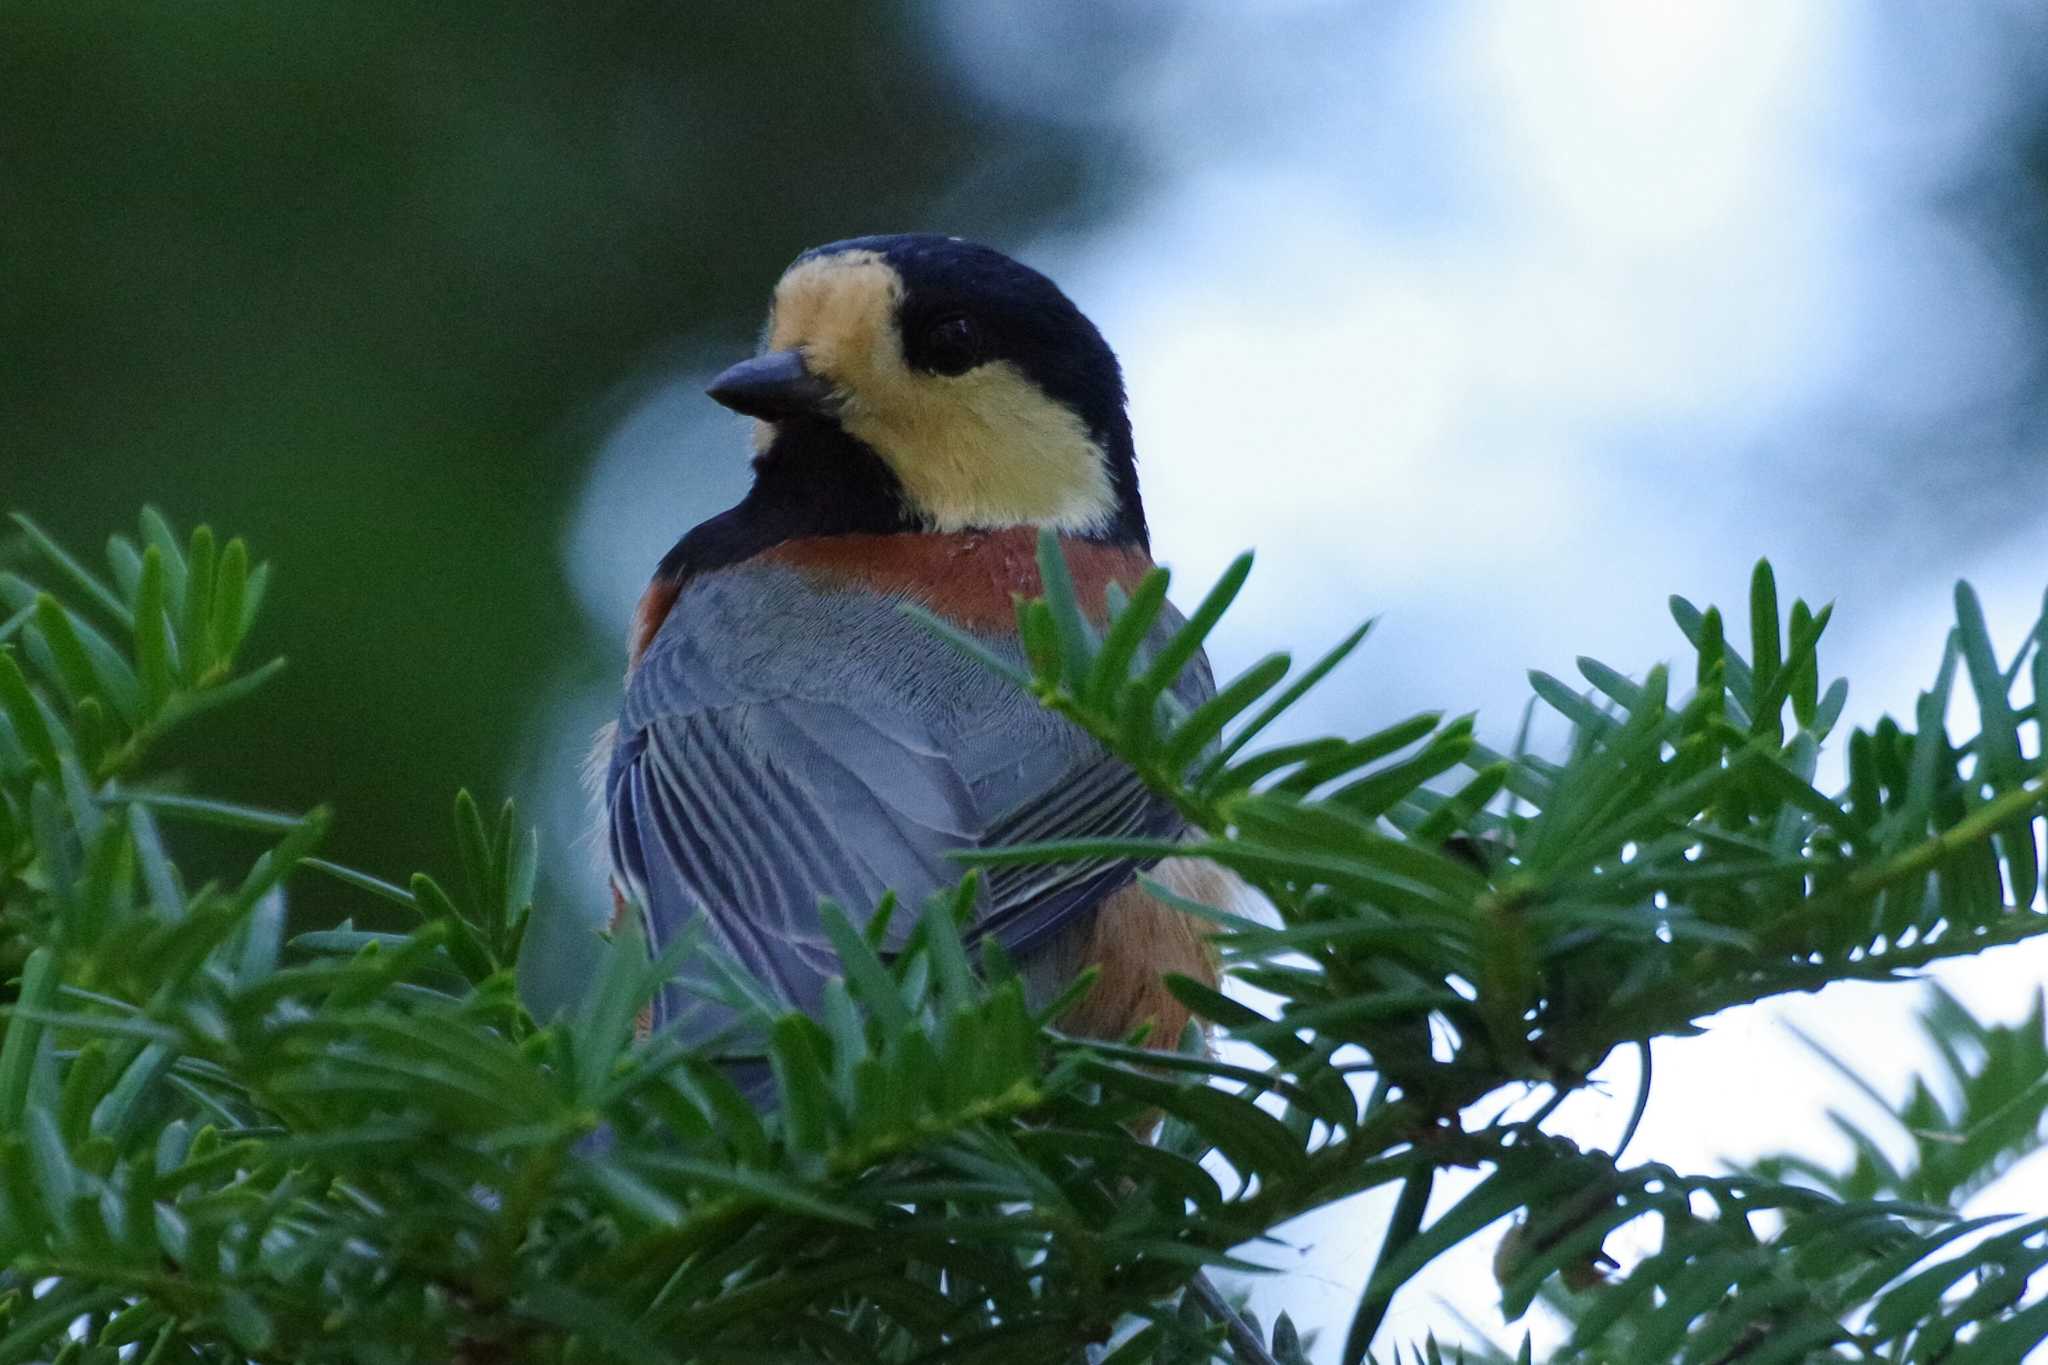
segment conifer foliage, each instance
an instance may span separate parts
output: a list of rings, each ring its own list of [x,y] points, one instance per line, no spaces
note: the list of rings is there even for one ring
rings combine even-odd
[[[955,1362],[1306,1360],[1297,1328],[1218,1311],[1204,1269],[1262,1265],[1260,1238],[1300,1214],[1381,1185],[1402,1191],[1338,1359],[1457,1359],[1458,1351],[1375,1339],[1390,1300],[1444,1250],[1510,1222],[1495,1261],[1510,1321],[1543,1302],[1569,1325],[1560,1361],[2015,1360],[2048,1333],[2048,1218],[1960,1216],[1961,1205],[2043,1141],[2048,1049],[2043,1013],[1993,1026],[1935,994],[1923,1019],[1945,1071],[1925,1080],[1858,1076],[1897,1131],[1840,1123],[1859,1155],[1842,1170],[1795,1151],[1709,1174],[1575,1145],[1488,1099],[1571,1094],[1613,1053],[1696,1032],[1721,1011],[1846,980],[1881,981],[2042,933],[2048,615],[2002,653],[1970,588],[1915,714],[1840,734],[1847,684],[1825,681],[1817,653],[1830,609],[1781,605],[1769,566],[1758,565],[1745,625],[1673,598],[1685,662],[1630,674],[1582,659],[1583,686],[1532,674],[1536,701],[1571,722],[1571,744],[1551,756],[1488,749],[1470,719],[1423,714],[1370,733],[1262,746],[1262,733],[1365,638],[1363,628],[1302,672],[1273,655],[1184,712],[1169,685],[1230,605],[1250,566],[1236,562],[1167,645],[1145,650],[1167,583],[1157,572],[1092,628],[1051,540],[1040,546],[1046,597],[1018,606],[1029,670],[984,660],[1110,745],[1202,832],[1192,851],[1234,871],[1273,907],[1259,920],[1204,906],[1229,969],[1262,1003],[1170,983],[1233,1046],[1162,1052],[1063,1037],[1060,1001],[1035,1011],[999,950],[962,932],[977,875],[1019,861],[1189,852],[1147,843],[1060,843],[976,856],[958,895],[883,912],[915,923],[905,949],[884,954],[880,920],[824,908],[843,966],[817,1016],[760,1017],[776,1102],[757,1112],[717,1057],[632,1028],[660,979],[688,969],[741,1008],[772,1016],[738,972],[685,944],[660,963],[622,937],[573,1011],[536,1020],[513,986],[534,899],[537,841],[513,813],[457,796],[448,876],[391,881],[319,857],[327,813],[258,810],[183,791],[154,761],[160,737],[238,701],[277,672],[249,651],[268,575],[241,543],[145,517],[94,570],[20,518],[22,553],[0,592],[0,1361]],[[410,929],[286,926],[289,886],[318,876]],[[193,823],[226,827],[247,843],[236,875],[193,885],[178,856]],[[1436,1173],[1478,1172],[1469,1194],[1428,1215]],[[1846,752],[1846,784],[1814,785],[1827,745]],[[232,710],[203,732],[231,744]]]

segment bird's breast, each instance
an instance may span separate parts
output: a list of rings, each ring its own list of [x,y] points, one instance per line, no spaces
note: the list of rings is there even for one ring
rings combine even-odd
[[[1036,558],[1037,531],[1029,526],[988,531],[838,536],[793,540],[766,551],[760,559],[793,567],[816,581],[911,599],[966,629],[997,634],[1013,625],[1015,597],[1040,595],[1043,589]],[[1112,581],[1130,591],[1152,566],[1148,554],[1136,547],[1063,536],[1062,545],[1080,604],[1099,625],[1107,617],[1106,588]]]
[[[786,540],[743,562],[702,575],[702,579],[771,568],[795,571],[815,592],[914,601],[964,629],[986,635],[1007,635],[1014,629],[1014,599],[1040,595],[1043,589],[1036,558],[1037,531],[1030,526],[987,531],[840,535]],[[1080,606],[1098,626],[1106,620],[1109,583],[1131,591],[1154,565],[1143,548],[1063,536],[1062,545]],[[692,575],[656,579],[643,594],[634,621],[631,657],[636,665],[663,628]]]

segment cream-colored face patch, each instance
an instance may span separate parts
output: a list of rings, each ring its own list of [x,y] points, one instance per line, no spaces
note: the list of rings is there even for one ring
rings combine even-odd
[[[888,462],[912,504],[939,531],[1036,523],[1074,531],[1097,530],[1113,521],[1116,504],[1106,457],[1075,412],[1045,394],[1009,361],[991,361],[959,375],[934,375],[908,366],[895,321],[904,286],[898,273],[873,251],[848,251],[799,263],[786,274],[776,289],[767,342],[769,350],[802,349],[808,369],[833,383],[842,394],[841,426]],[[765,423],[756,430],[757,448],[773,438]]]

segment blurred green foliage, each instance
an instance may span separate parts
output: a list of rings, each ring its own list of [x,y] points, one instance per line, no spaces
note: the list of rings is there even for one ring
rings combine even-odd
[[[336,851],[384,866],[428,861],[446,775],[503,781],[548,682],[616,669],[617,641],[591,639],[566,590],[559,546],[595,444],[579,424],[609,391],[693,339],[743,351],[757,322],[761,288],[800,247],[853,233],[918,227],[1010,237],[1051,221],[1085,222],[1133,172],[1116,141],[990,111],[947,75],[930,52],[917,5],[671,3],[358,5],[330,0],[231,0],[200,6],[31,0],[0,13],[0,413],[0,505],[28,510],[64,539],[91,544],[140,500],[242,528],[295,566],[264,647],[292,660],[287,676],[244,713],[232,751],[193,743],[175,754],[209,789],[293,804],[336,803]]]

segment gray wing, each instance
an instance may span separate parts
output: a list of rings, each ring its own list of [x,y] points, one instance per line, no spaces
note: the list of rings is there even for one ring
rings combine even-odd
[[[862,925],[885,891],[894,890],[909,908],[958,881],[964,868],[948,852],[1052,838],[1177,836],[1183,825],[1176,811],[1072,725],[902,617],[888,598],[822,600],[764,570],[736,585],[733,574],[684,594],[632,680],[607,786],[613,863],[639,903],[656,951],[694,931],[778,1005],[814,1009],[839,963],[819,923],[818,903],[829,897]],[[1124,859],[1000,869],[988,878],[969,935],[990,936],[1021,957],[1131,880],[1138,866]],[[702,1041],[733,1022],[686,973],[656,1002],[658,1026],[689,1016],[685,1032]],[[1192,669],[1180,692],[1190,702],[1210,690],[1205,663]],[[893,920],[884,948],[900,947],[916,916]]]

